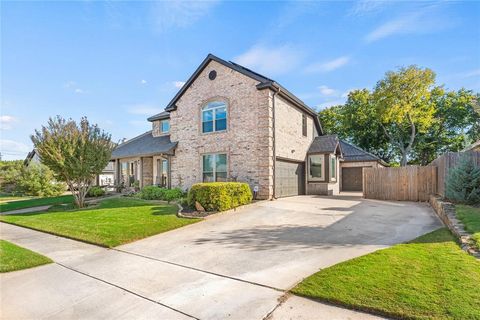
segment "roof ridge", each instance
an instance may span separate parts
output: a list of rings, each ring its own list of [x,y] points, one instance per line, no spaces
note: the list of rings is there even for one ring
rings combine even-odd
[[[359,147],[342,139],[339,140],[343,142],[344,143],[345,143],[358,150],[370,155],[379,160],[382,160],[379,157]]]
[[[150,133],[152,133],[152,130],[150,130],[146,132],[130,139],[128,140],[126,140],[115,147],[117,148],[123,145],[127,144],[136,140]]]

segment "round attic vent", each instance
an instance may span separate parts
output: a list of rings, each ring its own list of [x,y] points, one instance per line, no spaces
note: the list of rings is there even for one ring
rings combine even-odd
[[[211,71],[210,71],[208,76],[210,80],[214,80],[216,78],[217,74],[218,73],[214,70],[213,70]]]

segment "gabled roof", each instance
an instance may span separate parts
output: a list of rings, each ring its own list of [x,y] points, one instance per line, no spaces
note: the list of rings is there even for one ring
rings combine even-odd
[[[322,136],[316,136],[309,148],[308,153],[335,153],[339,147],[341,151],[342,151],[340,146],[338,137],[335,135],[326,135]]]
[[[380,158],[358,147],[343,140],[340,140],[340,142],[341,148],[343,153],[344,161],[379,161],[384,162]]]
[[[309,114],[313,116],[315,125],[319,133],[324,134],[316,111],[307,106],[305,103],[282,86],[273,80],[236,63],[224,60],[211,54],[209,54],[173,98],[168,104],[164,111],[168,112],[176,110],[176,103],[211,61],[215,61],[227,67],[253,79],[259,82],[257,85],[257,90],[270,89],[277,91],[279,95],[288,100],[296,106]],[[155,117],[158,115],[149,118],[149,120]]]
[[[158,154],[167,154],[172,155],[177,144],[176,142],[171,142],[169,135],[154,137],[151,130],[145,133],[129,140],[117,146],[112,153],[111,159],[114,159],[130,157],[147,156]]]
[[[151,122],[152,121],[158,120],[169,119],[170,117],[170,116],[169,112],[164,111],[148,118],[146,119]]]

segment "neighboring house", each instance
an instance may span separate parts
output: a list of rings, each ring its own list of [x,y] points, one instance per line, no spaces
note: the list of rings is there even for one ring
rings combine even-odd
[[[114,165],[114,161],[110,161],[100,175],[97,176],[95,180],[95,184],[101,186],[113,186],[114,184],[115,170]],[[24,166],[28,166],[32,164],[41,164],[40,158],[38,154],[34,148],[31,152],[29,152],[24,162]]]
[[[337,194],[341,189],[341,168],[380,165],[379,159],[369,154],[358,155],[362,150],[345,143],[345,148],[352,151],[351,159],[346,158],[339,140],[334,136],[323,136],[323,132],[316,112],[275,81],[232,62],[228,62],[209,54],[162,112],[147,119],[152,123],[152,130],[119,145],[111,155],[116,164],[116,182],[130,186],[137,183],[142,187],[151,184],[169,187],[189,188],[195,183],[217,181],[245,181],[253,188],[258,188],[258,198],[267,199],[302,194]]]

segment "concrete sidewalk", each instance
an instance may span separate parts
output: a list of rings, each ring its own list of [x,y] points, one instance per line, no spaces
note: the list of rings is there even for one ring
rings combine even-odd
[[[82,318],[85,313],[93,318],[113,319],[124,313],[128,317],[148,317],[137,305],[148,305],[148,311],[170,320],[170,312],[176,312],[176,316],[203,319],[262,319],[268,315],[274,319],[376,319],[368,315],[292,296],[281,305],[285,292],[304,278],[322,268],[401,242],[407,241],[442,226],[432,211],[426,204],[402,202],[371,201],[355,197],[310,197],[304,196],[259,203],[240,211],[216,216],[201,222],[118,247],[111,250],[11,225],[0,223],[1,238],[53,258],[56,264],[0,275],[2,300],[0,306],[3,318],[38,317]],[[118,299],[127,303],[119,305],[120,311],[103,312],[99,306],[113,304]],[[88,301],[86,291],[95,298]]]

